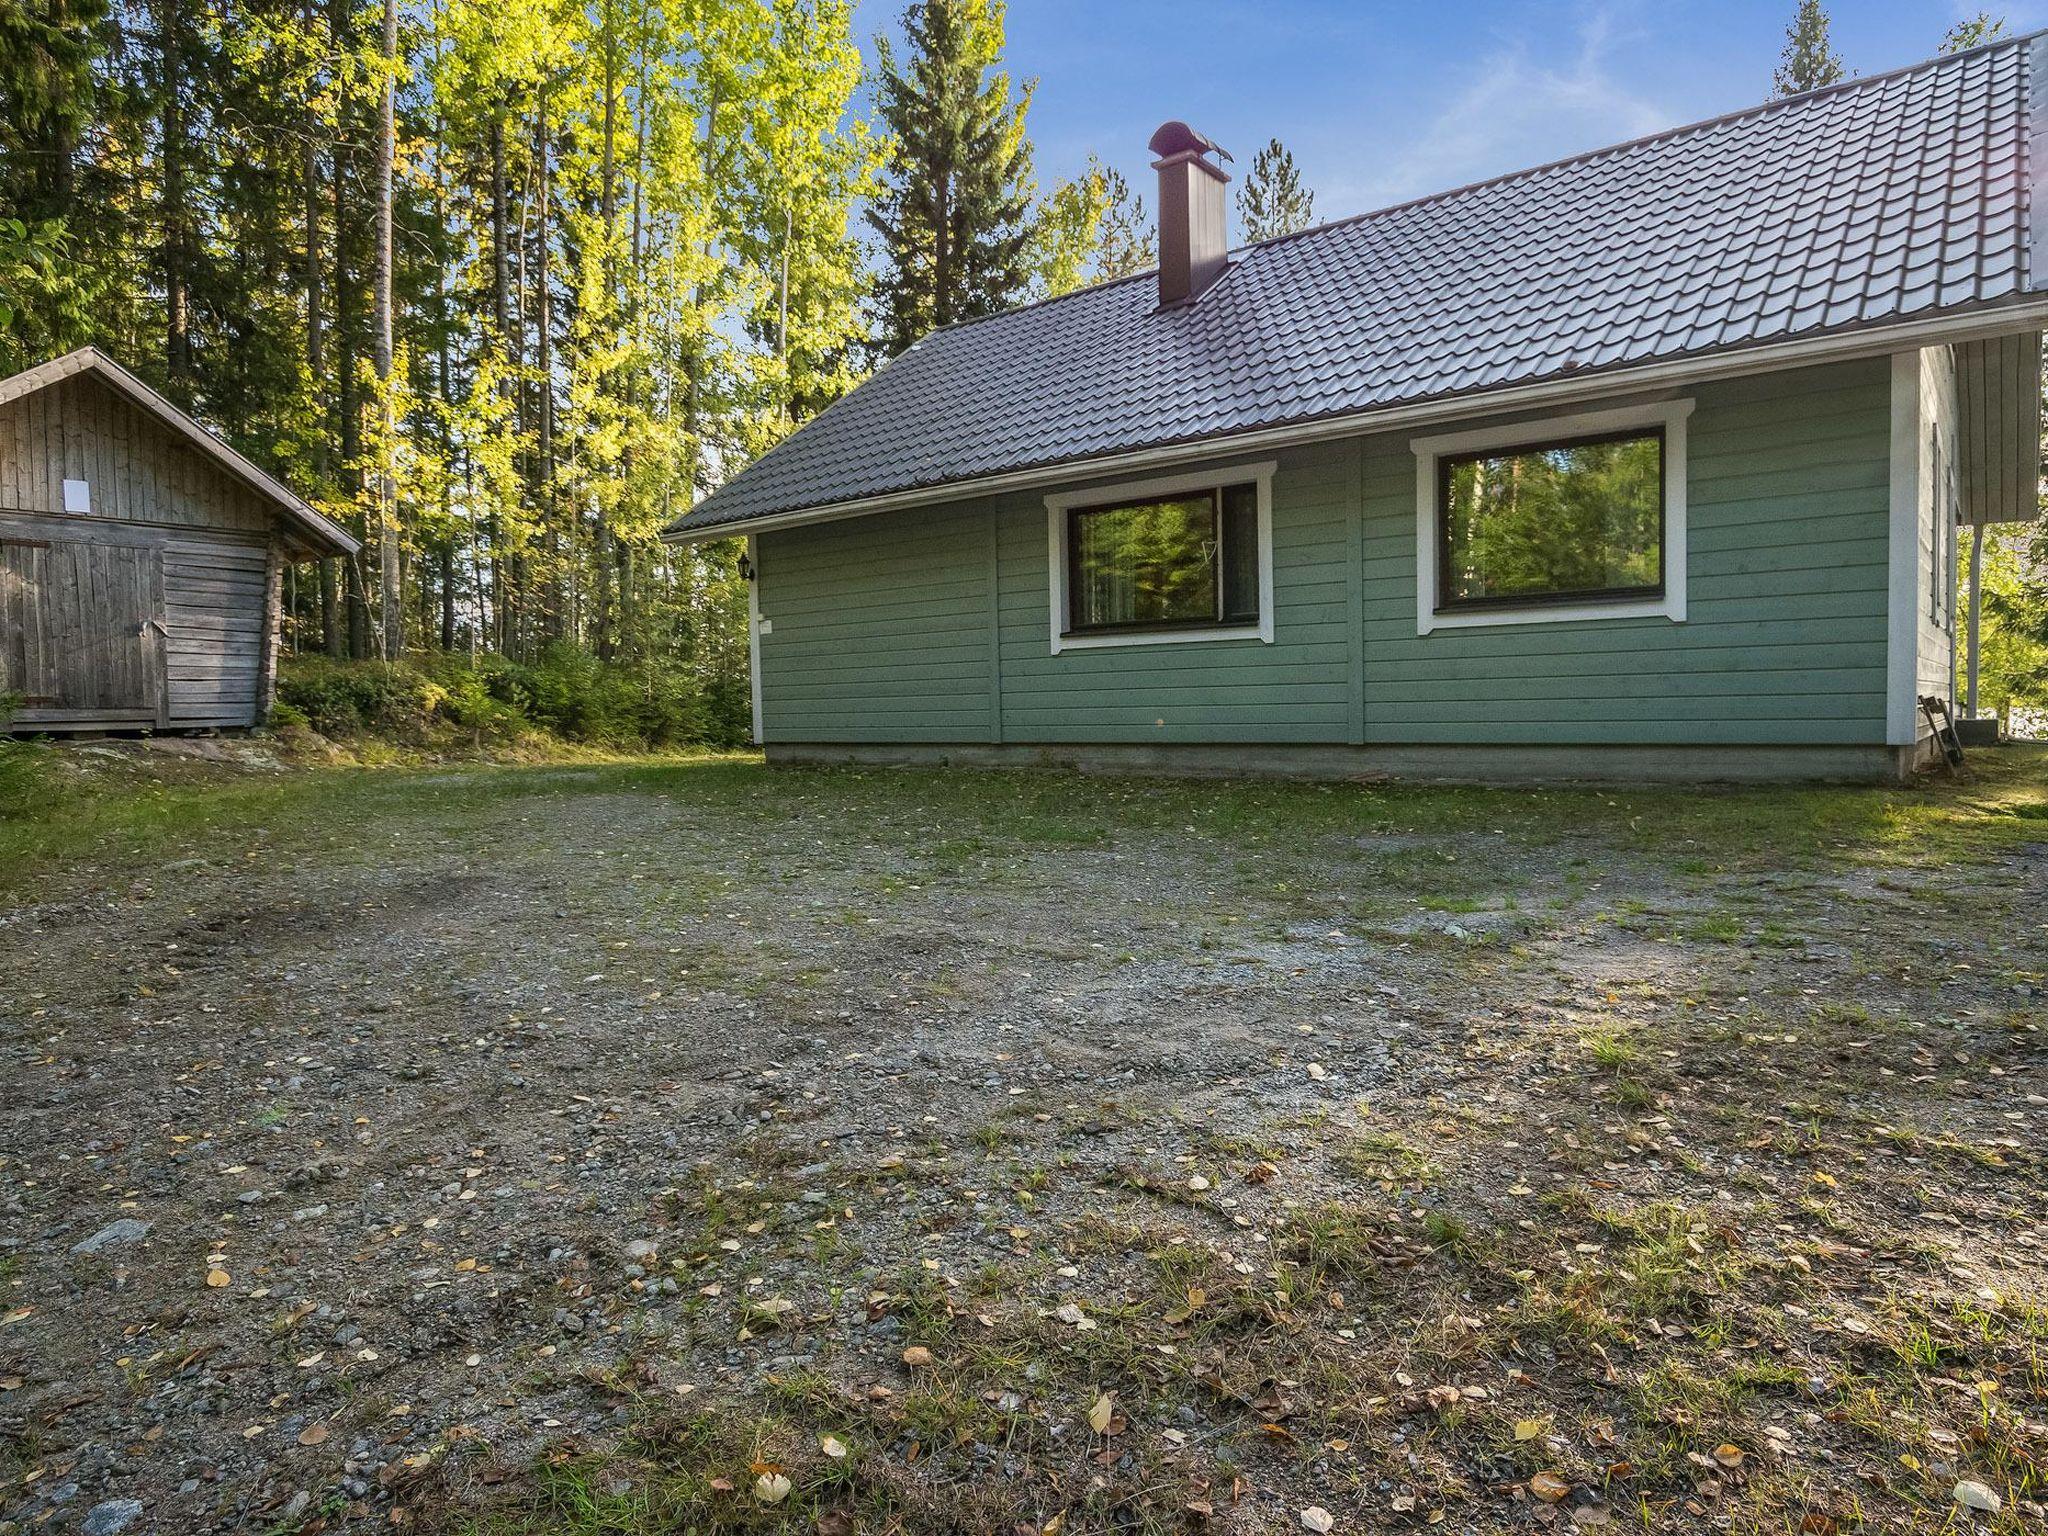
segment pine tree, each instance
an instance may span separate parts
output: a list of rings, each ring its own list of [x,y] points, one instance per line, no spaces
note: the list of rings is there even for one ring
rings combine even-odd
[[[1095,260],[1096,274],[1105,280],[1122,277],[1150,268],[1156,263],[1156,236],[1142,196],[1136,195],[1120,172],[1109,168],[1103,172],[1106,207],[1100,223]]]
[[[1831,46],[1829,17],[1819,0],[1800,0],[1794,19],[1788,26],[1780,65],[1774,75],[1774,95],[1787,96],[1833,84],[1847,77],[1847,70]]]
[[[1020,298],[1030,278],[1031,149],[1024,128],[1032,88],[1016,92],[1000,67],[1004,38],[1003,0],[916,0],[903,17],[908,57],[900,61],[887,39],[879,39],[878,113],[893,138],[882,192],[867,217],[883,242],[878,346],[892,356],[934,328],[999,311]]]
[[[1276,137],[1257,153],[1238,190],[1236,202],[1246,243],[1298,232],[1314,224],[1314,194],[1303,186],[1293,157]]]
[[[1940,52],[1947,54],[1959,52],[2001,39],[2009,35],[2006,19],[1979,10],[1974,16],[1956,23],[1945,33]]]

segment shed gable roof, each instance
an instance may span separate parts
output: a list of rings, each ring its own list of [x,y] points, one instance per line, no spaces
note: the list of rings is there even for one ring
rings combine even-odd
[[[1151,272],[930,334],[671,525],[675,538],[706,538],[757,521],[977,481],[1148,449],[1216,441],[1297,423],[1370,419],[1375,413],[1551,381],[2036,301],[2029,262],[2030,92],[2047,33],[1928,61],[1244,248],[1194,305],[1160,311]]]
[[[357,540],[278,481],[98,349],[90,345],[0,380],[0,405],[5,405],[75,375],[90,373],[168,428],[271,504],[292,525],[302,540],[322,554],[351,555],[361,548]]]

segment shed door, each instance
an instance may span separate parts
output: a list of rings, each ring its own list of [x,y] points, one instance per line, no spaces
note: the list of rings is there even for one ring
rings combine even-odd
[[[158,725],[164,722],[161,555],[155,548],[76,539],[35,540],[0,538],[0,692],[22,695],[22,703],[12,722],[15,726]]]

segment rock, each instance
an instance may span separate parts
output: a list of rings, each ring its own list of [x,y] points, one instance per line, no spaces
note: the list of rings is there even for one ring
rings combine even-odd
[[[2002,1508],[2002,1500],[1999,1494],[1984,1484],[1970,1480],[1960,1480],[1954,1487],[1953,1496],[1956,1503],[1966,1509],[1987,1514],[1997,1514]]]
[[[140,1500],[129,1498],[102,1501],[87,1512],[81,1526],[82,1536],[119,1536],[140,1519],[145,1509]]]
[[[96,1255],[109,1250],[130,1246],[146,1237],[151,1229],[149,1223],[133,1218],[120,1218],[72,1246],[71,1253],[79,1255]]]

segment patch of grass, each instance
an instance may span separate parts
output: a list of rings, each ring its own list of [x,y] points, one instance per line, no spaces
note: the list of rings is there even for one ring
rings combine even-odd
[[[1639,1064],[1642,1058],[1641,1050],[1628,1035],[1615,1030],[1600,1030],[1587,1034],[1581,1042],[1593,1062],[1604,1071],[1618,1075]]]

